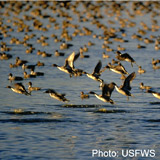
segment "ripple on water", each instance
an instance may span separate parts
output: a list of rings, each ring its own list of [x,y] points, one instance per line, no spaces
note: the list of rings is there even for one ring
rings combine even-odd
[[[43,118],[25,118],[19,119],[15,118],[13,119],[0,119],[0,122],[3,123],[10,123],[8,122],[17,123],[45,123],[52,122],[56,123],[63,122],[77,122],[79,121],[75,121],[68,119],[57,119]]]

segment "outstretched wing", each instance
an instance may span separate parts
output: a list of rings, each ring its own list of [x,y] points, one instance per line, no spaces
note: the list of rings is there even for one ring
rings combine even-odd
[[[72,68],[74,68],[74,60],[75,62],[78,58],[80,54],[80,53],[75,54],[75,52],[73,52],[73,53],[69,55],[69,57],[65,60],[68,61],[68,65]]]
[[[19,89],[23,91],[27,91],[26,90],[22,83],[16,83],[14,84],[15,88]]]
[[[131,89],[130,83],[135,79],[136,75],[135,71],[134,73],[133,71],[125,80],[122,86],[122,88],[130,91]]]
[[[132,61],[130,62],[135,62],[135,60],[127,53],[125,53],[121,55],[121,57],[130,59]]]
[[[98,74],[99,75],[100,74],[100,70],[102,66],[102,63],[99,59],[99,61],[94,69],[93,74]]]
[[[109,83],[111,84],[104,84],[102,90],[102,96],[106,96],[110,98],[113,91],[115,87],[115,83],[113,82]]]

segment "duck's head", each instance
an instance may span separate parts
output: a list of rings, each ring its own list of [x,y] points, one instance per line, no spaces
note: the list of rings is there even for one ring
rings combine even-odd
[[[57,67],[59,65],[55,64],[52,64],[53,67]]]
[[[6,86],[6,88],[13,88],[10,86]]]
[[[31,86],[32,86],[32,82],[28,82],[28,85]]]
[[[12,77],[13,76],[12,73],[8,73],[10,74],[7,76]]]

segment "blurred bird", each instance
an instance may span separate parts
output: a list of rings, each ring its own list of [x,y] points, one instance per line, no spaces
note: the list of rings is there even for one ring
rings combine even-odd
[[[128,100],[130,95],[131,96],[133,97],[133,96],[130,92],[131,88],[130,83],[135,79],[136,75],[136,73],[134,72],[130,74],[124,81],[123,86],[122,84],[119,88],[116,84],[115,87],[116,89],[119,93],[124,95],[128,97],[127,98]]]
[[[100,100],[104,102],[108,102],[112,104],[114,104],[114,101],[110,98],[112,93],[114,89],[116,84],[113,82],[109,83],[111,84],[103,84],[102,89],[102,95],[99,95],[92,91],[89,92],[89,93],[94,95]]]
[[[8,86],[6,87],[9,88],[13,91],[13,92],[21,94],[30,95],[32,94],[28,93],[22,83],[17,83],[13,85],[15,86],[14,87]]]
[[[160,93],[150,90],[147,90],[147,93],[150,93],[155,97],[159,99],[160,99]]]
[[[43,93],[49,93],[50,96],[55,99],[59,101],[65,102],[69,102],[69,100],[65,98],[65,94],[61,94],[56,92],[56,91],[52,89],[49,89]]]
[[[90,74],[86,72],[85,73],[87,76],[88,77],[96,81],[102,82],[102,79],[99,78],[101,74],[101,70],[100,72],[102,65],[102,63],[99,59],[99,61],[95,67],[92,73]]]
[[[135,63],[136,65],[136,61],[127,53],[122,54],[120,51],[116,51],[117,56],[116,57],[118,60],[122,61],[126,61],[131,62],[131,65],[133,68],[133,64],[132,63]]]

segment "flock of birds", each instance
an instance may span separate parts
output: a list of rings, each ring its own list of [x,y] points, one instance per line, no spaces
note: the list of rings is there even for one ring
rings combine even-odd
[[[116,51],[117,56],[116,57],[118,61],[117,60],[117,65],[114,65],[110,63],[103,68],[102,67],[102,62],[99,60],[92,73],[88,73],[81,69],[75,68],[74,63],[78,58],[80,55],[80,53],[75,54],[77,53],[74,52],[68,56],[65,60],[65,64],[62,66],[56,65],[58,64],[53,64],[52,66],[70,75],[70,77],[75,76],[80,76],[85,75],[93,80],[100,82],[100,87],[102,91],[102,93],[103,94],[99,95],[91,90],[89,93],[94,95],[100,100],[104,102],[108,102],[112,104],[116,103],[111,99],[111,95],[114,89],[115,89],[121,94],[127,96],[128,101],[129,100],[129,96],[134,96],[130,93],[131,89],[131,82],[135,79],[136,75],[135,71],[130,74],[126,71],[125,67],[122,65],[120,61],[126,61],[131,63],[131,66],[133,66],[132,62],[136,64],[136,61],[127,53],[122,54],[120,51]],[[122,75],[123,83],[119,88],[116,83],[112,82],[108,84],[104,82],[104,80],[100,78],[102,72],[103,72],[107,69],[108,69],[114,72]],[[27,91],[22,83],[16,83],[15,82],[14,87],[8,86],[6,87],[9,88],[13,91],[20,94],[31,95],[31,92],[34,91],[41,90],[41,88],[39,87],[32,87],[32,82],[29,82],[28,85],[28,91]],[[28,62],[24,60],[20,60],[17,56],[15,65],[16,64],[18,63],[25,70],[26,68],[31,69],[31,73],[27,77],[26,74],[27,74],[24,70],[24,78],[34,78],[37,76],[42,76],[45,74],[42,72],[34,72],[35,65],[26,65],[24,64]],[[50,93],[48,94],[53,98],[63,102],[69,102],[69,101],[66,97],[65,99],[65,94],[61,94],[57,92],[53,89],[48,89],[44,92],[46,93]],[[151,90],[151,87],[147,86],[146,85],[145,87],[143,83],[140,83],[140,89],[146,89],[148,93],[152,93],[155,97],[160,99],[160,93]],[[19,81],[23,80],[23,77],[19,77],[13,76],[10,72],[8,80],[13,81]],[[81,97],[82,99],[89,98],[89,94],[84,94],[84,92],[81,92]],[[129,76],[125,77],[126,73]]]
[[[112,43],[111,39],[115,38],[114,39],[115,41],[124,42],[124,39],[117,37],[116,32],[118,31],[113,28],[108,28],[97,20],[103,18],[99,10],[101,3],[108,5],[104,2],[97,2],[97,5],[91,2],[75,2],[71,5],[70,1],[62,2],[53,2],[52,10],[58,13],[57,17],[62,17],[67,19],[67,21],[64,21],[62,27],[64,28],[61,35],[62,39],[61,39],[55,34],[51,35],[54,39],[55,43],[61,42],[60,49],[63,50],[68,49],[74,45],[66,42],[67,41],[71,41],[74,36],[78,35],[87,36],[93,35],[93,38],[105,39],[104,40],[105,43],[101,46],[108,51],[114,53],[116,60],[114,59],[104,67],[102,69],[102,62],[100,59],[97,63],[92,73],[88,73],[82,69],[76,68],[74,64],[78,58],[89,58],[89,55],[85,55],[82,53],[87,52],[88,48],[87,45],[81,47],[77,53],[73,52],[66,58],[63,66],[56,64],[52,64],[52,67],[54,67],[65,73],[69,74],[70,77],[86,76],[91,79],[95,81],[99,82],[99,86],[103,94],[100,95],[92,91],[88,93],[81,92],[79,96],[83,99],[89,98],[91,93],[100,100],[104,102],[108,102],[115,105],[115,101],[110,98],[114,89],[119,93],[127,97],[128,100],[131,95],[133,98],[133,94],[131,92],[131,83],[136,77],[135,71],[129,74],[121,62],[124,61],[131,63],[131,67],[134,64],[138,66],[138,73],[142,75],[146,71],[139,66],[131,55],[127,53],[122,53],[125,49],[119,45],[116,50],[112,50],[107,44]],[[66,11],[59,9],[62,8],[67,10],[68,8],[72,9],[77,15],[81,12],[76,11],[76,6],[80,5],[78,4],[81,3],[86,7],[88,6],[90,11],[95,9],[95,15],[90,15],[86,18],[81,15],[79,15],[79,21],[84,22],[93,19],[92,23],[97,25],[97,27],[104,30],[104,36],[99,36],[95,34],[92,34],[92,31],[88,27],[83,27],[83,32],[79,29],[77,25],[71,24],[72,17],[69,16]],[[9,66],[11,68],[22,67],[23,73],[23,77],[13,76],[13,74],[9,72],[8,79],[11,83],[17,81],[22,81],[25,79],[30,79],[35,78],[39,76],[44,76],[45,73],[41,72],[35,72],[36,67],[46,65],[42,62],[38,61],[36,65],[27,65],[28,61],[20,59],[20,57],[16,57],[15,64],[10,63]],[[37,16],[44,18],[49,17],[51,22],[55,23],[55,29],[60,27],[56,22],[55,18],[48,15],[43,15],[40,9],[38,8],[31,11],[32,16],[26,16],[22,17],[26,20],[34,20],[33,25],[35,29],[46,32],[47,30],[36,17]],[[20,82],[8,86],[6,87],[10,89],[14,92],[21,94],[27,95],[31,95],[31,92],[41,90],[41,87],[33,87],[31,80],[28,84],[28,89]],[[122,85],[118,86],[115,82],[105,83],[103,79],[101,79],[101,74],[107,70],[109,70],[121,75],[121,78],[123,81]],[[10,41],[11,44],[22,44],[27,47],[26,54],[31,54],[35,49],[31,43],[30,45],[27,41],[36,36],[35,34],[28,35],[26,32],[23,43],[13,36]],[[59,101],[65,102],[69,102],[69,101],[64,94],[59,93],[53,89],[48,89],[43,93],[48,93],[51,97]],[[6,44],[5,42],[1,42],[1,47],[0,60],[7,60],[12,58],[12,55],[4,52],[10,52],[10,48]],[[150,93],[157,98],[160,99],[160,93],[153,91],[151,86],[146,86],[142,83],[140,83],[140,89],[144,90],[148,93]],[[113,13],[118,14],[123,9],[123,3],[117,2],[111,2],[111,8],[114,10]],[[138,7],[145,10],[143,7],[150,7],[150,2],[146,3],[135,2],[133,7]],[[41,43],[42,46],[47,46],[48,44],[46,41],[48,38],[42,35],[40,38],[37,38],[37,43]],[[160,63],[160,59],[152,59],[153,69],[160,69],[160,66],[156,65]],[[7,36],[7,28],[8,28],[12,31],[11,27],[4,27],[2,22],[1,26],[2,36],[3,37]],[[22,23],[18,25],[19,32],[26,30],[31,30],[28,26],[23,25],[22,21],[19,21]],[[36,55],[40,55],[43,57],[50,57],[53,55],[42,51],[38,50]],[[160,37],[155,37],[155,48],[157,51],[160,44]],[[139,30],[139,35],[132,35],[134,39],[138,39],[142,38],[143,32],[145,30]],[[17,2],[17,5],[12,3],[9,5],[20,8],[23,8],[23,2]],[[71,27],[75,28],[75,32],[70,36],[66,28]],[[55,56],[63,56],[66,54],[63,52],[59,52],[57,49],[55,52]],[[120,23],[122,27],[128,22],[126,22],[119,18]],[[121,35],[125,36],[125,29],[120,28]],[[151,39],[145,38],[144,42],[148,43],[152,43]],[[126,11],[130,17],[134,16],[127,9]],[[141,25],[147,30],[147,25],[143,22]],[[109,58],[109,56],[103,52],[103,58]],[[41,7],[47,3],[43,2],[39,2]],[[95,45],[90,40],[88,46]],[[145,46],[138,45],[137,48],[145,48]],[[156,27],[158,22],[154,20],[153,22]],[[156,4],[160,8],[160,4],[155,2],[155,6]],[[33,7],[29,4],[28,10]],[[16,12],[16,9],[13,10],[10,8],[12,12]],[[27,73],[26,70],[30,70],[30,74]],[[5,6],[6,4],[1,3],[1,6]],[[134,23],[129,22],[130,25],[134,25]],[[115,8],[117,9],[117,13],[115,12]],[[109,21],[110,23],[114,23],[113,21]],[[140,14],[137,10],[137,14]],[[108,13],[108,15],[112,13]],[[8,20],[9,22],[12,20]]]

